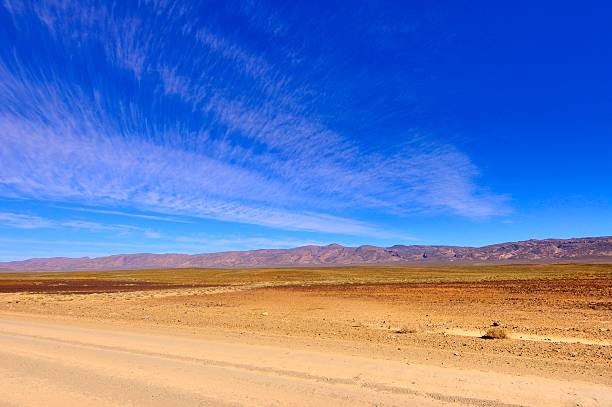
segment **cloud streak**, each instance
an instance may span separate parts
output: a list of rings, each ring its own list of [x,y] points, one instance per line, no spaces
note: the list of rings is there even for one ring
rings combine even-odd
[[[95,232],[114,232],[123,234],[136,232],[140,233],[149,234],[148,237],[159,237],[158,232],[136,226],[120,224],[109,224],[85,220],[75,219],[60,220],[45,218],[39,216],[23,214],[11,212],[0,212],[0,226],[19,229],[70,229],[85,230]]]
[[[115,210],[98,209],[92,208],[82,207],[60,206],[56,205],[55,207],[59,209],[64,209],[72,211],[83,212],[95,214],[110,215],[114,215],[124,217],[167,222],[188,224],[193,222],[182,218],[165,216],[153,215],[131,212],[127,212]]]
[[[306,68],[302,62],[308,56],[305,47],[288,47],[281,42],[290,32],[279,16],[254,14],[245,31],[280,41],[277,54],[244,41],[244,34],[229,31],[186,5],[158,4],[156,9],[143,4],[138,9],[120,5],[91,7],[75,2],[22,3],[6,1],[5,10],[11,17],[11,31],[31,41],[48,40],[50,52],[35,59],[20,45],[0,55],[0,196],[77,203],[95,206],[126,207],[168,215],[184,215],[264,226],[277,229],[377,237],[398,235],[363,219],[364,213],[403,216],[419,213],[447,213],[470,218],[486,217],[507,213],[506,197],[491,193],[477,184],[478,170],[466,155],[453,146],[426,136],[410,127],[392,141],[366,144],[326,119],[332,112],[320,112],[325,100],[320,82],[300,80],[316,75],[321,66]],[[33,28],[25,30],[26,20]]]

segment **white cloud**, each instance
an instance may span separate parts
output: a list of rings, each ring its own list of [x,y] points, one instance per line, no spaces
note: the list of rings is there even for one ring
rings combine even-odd
[[[121,206],[170,215],[183,215],[254,224],[280,229],[378,237],[401,235],[360,220],[356,213],[370,212],[401,216],[421,212],[446,212],[468,217],[484,217],[507,213],[506,199],[477,186],[477,170],[466,155],[449,145],[432,142],[414,132],[407,132],[402,142],[390,147],[382,143],[366,148],[352,135],[333,130],[301,100],[314,91],[286,71],[216,30],[183,20],[189,12],[167,4],[167,25],[183,26],[180,40],[191,45],[190,55],[173,52],[174,45],[145,20],[113,14],[112,7],[89,8],[69,1],[34,6],[36,15],[54,36],[53,40],[80,50],[101,43],[108,65],[130,71],[138,84],[157,82],[146,103],[118,93],[112,93],[102,85],[88,86],[65,78],[56,66],[38,75],[17,56],[11,61],[0,60],[0,196],[51,200],[96,206]],[[146,108],[177,99],[192,109],[188,116],[152,117]],[[286,31],[276,17],[265,20],[260,12],[251,22],[277,36]],[[195,117],[202,120],[195,130],[180,120]],[[12,6],[14,17],[23,12],[23,5]]]
[[[8,212],[0,212],[0,225],[4,225],[9,227],[21,229],[35,229],[52,227],[52,222],[37,216],[33,216]]]
[[[38,199],[77,201],[89,204],[130,204],[154,211],[250,223],[292,230],[307,230],[351,234],[378,233],[366,223],[340,217],[311,212],[296,212],[271,207],[267,204],[241,203],[242,195],[253,201],[284,201],[286,192],[273,182],[269,182],[251,173],[200,157],[191,153],[161,148],[144,142],[130,142],[114,138],[101,139],[96,134],[86,137],[72,136],[73,129],[62,132],[66,124],[56,122],[52,133],[45,127],[19,127],[0,116],[0,130],[7,134],[0,144],[0,194],[7,196],[15,195]]]
[[[64,209],[74,211],[90,213],[108,215],[115,215],[125,217],[144,219],[176,223],[194,223],[183,218],[155,215],[145,214],[133,212],[128,212],[116,210],[100,209],[84,207],[65,206],[61,206],[55,205],[54,207],[60,209]]]
[[[163,235],[160,232],[156,231],[146,231],[145,234],[146,237],[152,239],[158,239],[162,238]]]
[[[76,229],[85,230],[93,232],[114,232],[122,234],[135,233],[143,234],[147,237],[155,237],[158,233],[156,231],[131,225],[103,223],[78,219],[56,219],[44,218],[39,216],[10,212],[0,212],[0,226],[21,229]]]

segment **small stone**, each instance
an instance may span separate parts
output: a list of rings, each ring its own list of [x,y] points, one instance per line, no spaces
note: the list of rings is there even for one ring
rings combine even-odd
[[[262,314],[260,315],[264,316],[268,316],[269,315],[268,312],[262,312]]]

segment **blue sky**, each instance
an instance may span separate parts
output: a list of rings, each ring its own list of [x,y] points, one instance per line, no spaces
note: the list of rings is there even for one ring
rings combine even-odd
[[[352,245],[435,244],[477,245],[532,238],[607,235],[612,233],[612,31],[607,20],[612,8],[604,2],[409,2],[200,2],[142,1],[138,2],[20,1],[5,0],[0,6],[0,260],[55,256],[93,256],[133,252],[199,252],[337,243]]]

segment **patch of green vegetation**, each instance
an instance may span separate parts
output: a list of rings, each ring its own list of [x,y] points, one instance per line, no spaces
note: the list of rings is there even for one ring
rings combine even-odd
[[[140,281],[184,285],[188,284],[207,285],[231,285],[254,284],[269,285],[286,284],[290,285],[305,284],[355,284],[378,283],[420,283],[465,282],[538,279],[578,278],[582,279],[595,278],[612,278],[612,264],[515,264],[513,265],[462,265],[440,266],[362,266],[340,267],[267,268],[249,269],[202,269],[196,268],[71,272],[0,273],[0,280],[78,280],[89,279],[115,281]]]

